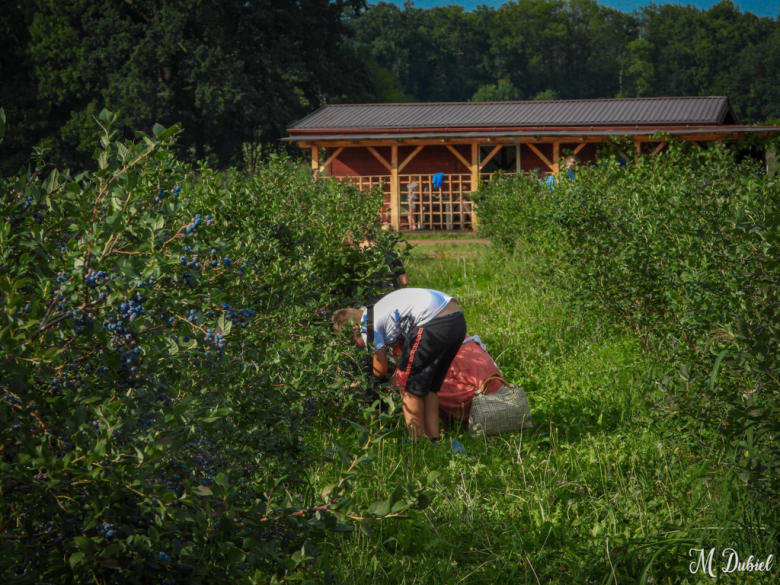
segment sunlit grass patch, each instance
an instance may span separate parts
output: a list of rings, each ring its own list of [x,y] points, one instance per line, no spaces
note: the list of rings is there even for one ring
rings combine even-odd
[[[605,583],[617,578],[621,582],[638,582],[643,573],[648,582],[700,582],[688,572],[687,548],[692,531],[715,521],[710,501],[719,497],[717,484],[704,482],[718,467],[718,454],[708,461],[690,450],[683,436],[664,436],[654,425],[644,398],[659,373],[631,334],[574,313],[548,277],[542,276],[536,259],[499,257],[486,246],[459,245],[457,251],[438,246],[416,247],[406,265],[411,285],[442,290],[456,297],[464,309],[470,334],[480,335],[506,378],[526,388],[536,427],[533,431],[475,440],[463,432],[447,431],[440,446],[387,441],[369,472],[365,501],[381,499],[396,485],[438,471],[437,496],[428,510],[409,512],[410,520],[386,520],[373,524],[371,539],[357,533],[329,540],[334,572],[347,583]],[[325,449],[336,444],[346,427],[319,435]],[[314,478],[319,485],[327,483],[335,470],[323,463]],[[465,447],[466,456],[453,456],[448,441],[454,434]],[[670,543],[678,544],[651,562],[654,554]],[[699,531],[707,543],[713,532]]]

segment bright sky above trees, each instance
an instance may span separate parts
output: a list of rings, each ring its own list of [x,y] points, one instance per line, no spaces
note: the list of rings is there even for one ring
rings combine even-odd
[[[777,0],[738,0],[734,3],[739,6],[742,12],[751,12],[759,16],[767,16],[777,18],[779,10]],[[500,0],[415,0],[415,6],[422,8],[453,4],[461,5],[470,10],[480,5],[485,4],[489,6],[499,6],[504,2]],[[651,3],[646,0],[600,0],[600,4],[624,11],[629,12]],[[656,0],[655,4],[672,4],[693,5],[699,8],[706,9],[716,4],[718,0],[693,0],[681,1]],[[388,0],[399,5],[403,5],[403,0]],[[378,0],[368,0],[372,4]]]

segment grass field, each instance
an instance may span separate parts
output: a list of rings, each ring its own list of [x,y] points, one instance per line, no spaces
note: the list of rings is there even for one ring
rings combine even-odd
[[[534,258],[501,258],[485,244],[460,242],[456,245],[439,244],[416,247],[406,265],[411,285],[439,289],[456,296],[465,312],[470,334],[479,334],[506,378],[526,388],[536,429],[485,440],[471,440],[466,432],[458,435],[467,455],[453,456],[445,434],[444,444],[411,446],[392,439],[381,447],[378,460],[362,472],[366,502],[386,498],[396,485],[426,476],[431,471],[442,472],[435,485],[437,495],[428,509],[411,512],[412,520],[374,521],[370,537],[357,531],[332,537],[327,543],[330,566],[339,583],[469,584],[486,583],[693,583],[714,581],[709,577],[689,574],[689,547],[712,548],[730,518],[714,471],[720,466],[716,452],[704,457],[683,442],[656,429],[643,398],[659,374],[633,337],[571,311],[553,284],[542,276]],[[335,420],[329,428],[313,432],[316,449],[333,448],[342,434],[354,431]],[[318,490],[333,481],[336,466],[323,462],[313,475]],[[748,582],[740,577],[720,582]]]

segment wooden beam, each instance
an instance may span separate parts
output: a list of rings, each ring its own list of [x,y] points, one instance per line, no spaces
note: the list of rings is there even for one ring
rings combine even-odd
[[[391,223],[393,230],[400,231],[400,186],[398,164],[398,145],[392,143],[391,148],[391,186],[390,201]]]
[[[480,182],[480,148],[477,142],[471,143],[471,192],[473,193],[478,190]],[[463,202],[461,205],[461,228],[465,219],[465,212],[467,209],[471,211],[472,225],[472,231],[476,231],[478,227],[478,221],[476,212],[473,202]]]
[[[446,144],[447,149],[450,151],[458,158],[460,162],[466,166],[468,168],[471,166],[465,158],[454,148],[450,145]]]
[[[573,150],[573,155],[577,156],[576,155],[589,143],[586,142],[584,142],[580,144]]]
[[[326,172],[328,167],[344,149],[344,147],[340,147],[326,160],[324,164],[319,167],[319,172]]]
[[[560,170],[560,166],[559,162],[560,158],[560,142],[554,142],[553,145],[553,173],[558,177]]]
[[[458,153],[458,157],[471,169],[471,191],[474,192],[478,190],[479,176],[479,146],[475,141],[471,145],[471,165],[467,164],[463,158]]]
[[[539,150],[533,143],[528,143],[529,148],[552,170],[554,170],[553,165]]]
[[[503,148],[504,144],[499,144],[495,146],[485,159],[483,159],[479,166],[480,172],[484,168],[487,163]]]
[[[424,147],[424,145],[420,145],[399,165],[398,170],[399,173],[403,171],[403,170],[416,156]]]
[[[392,173],[392,168],[391,164],[386,161],[372,146],[367,146],[367,149],[384,165],[386,169]],[[391,144],[391,151],[393,148],[397,149],[397,144]]]
[[[624,159],[625,163],[630,161],[630,157],[621,149],[615,144],[613,140],[610,140],[608,143],[613,150],[616,151],[619,156]]]
[[[650,154],[649,156],[652,157],[658,154],[664,147],[668,143],[664,142],[660,142]]]
[[[320,167],[319,162],[319,147],[314,146],[311,148],[312,154],[312,160],[311,164],[312,170],[312,174],[315,175],[319,172]]]
[[[690,143],[698,148],[701,148],[700,144],[697,141],[693,140],[689,140]]]

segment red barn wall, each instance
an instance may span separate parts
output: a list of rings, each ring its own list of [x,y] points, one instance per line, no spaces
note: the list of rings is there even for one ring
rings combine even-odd
[[[328,176],[359,176],[382,175],[389,175],[390,171],[365,147],[345,147],[334,161],[329,165],[328,172]],[[375,149],[389,164],[391,161],[391,149],[389,146],[383,147],[375,147]],[[327,157],[330,157],[335,149],[327,148]]]
[[[470,174],[470,168],[463,164],[445,145],[433,145],[424,147],[400,173],[405,175],[442,173],[449,174]],[[471,161],[471,145],[454,145],[453,147],[467,161]],[[399,165],[417,148],[412,146],[399,147]]]
[[[551,170],[527,144],[521,144],[521,169],[524,171],[531,171],[538,168],[544,173],[547,172],[551,172]],[[553,148],[552,144],[535,144],[536,148],[551,162],[553,162]]]
[[[449,174],[470,174],[470,169],[461,162],[445,145],[434,145],[424,147],[400,173],[405,175],[442,173]],[[334,161],[329,165],[328,172],[329,176],[354,176],[389,175],[390,173],[366,147],[345,147]],[[398,161],[399,165],[415,150],[416,146],[399,146],[398,151]],[[454,148],[468,161],[471,157],[471,145],[455,145]],[[391,162],[391,147],[375,147],[376,151],[389,163]],[[334,149],[328,149],[328,158],[332,153]]]

